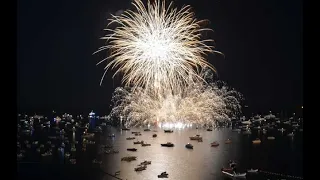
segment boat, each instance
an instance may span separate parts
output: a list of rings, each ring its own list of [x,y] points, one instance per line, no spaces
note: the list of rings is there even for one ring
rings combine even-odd
[[[241,132],[241,129],[235,129],[231,130],[234,132]]]
[[[246,173],[230,173],[226,171],[222,171],[222,173],[231,177],[236,178],[245,178],[246,177]]]
[[[173,133],[173,130],[164,130],[164,133]]]
[[[133,131],[132,134],[136,134],[141,132],[137,132]]]
[[[168,173],[164,172],[162,172],[159,176],[158,174],[158,178],[168,178]]]
[[[253,133],[249,130],[247,130],[242,133],[245,135],[249,135]]]
[[[50,151],[46,152],[40,155],[44,157],[45,156],[51,156],[53,154],[51,153],[53,152]]]
[[[128,128],[122,128],[122,130],[127,131],[131,130]]]
[[[268,140],[275,140],[275,137],[271,136],[267,137]]]
[[[233,168],[221,168],[221,171],[233,171]]]
[[[135,136],[141,136],[141,133],[135,133]]]
[[[127,148],[127,151],[137,151],[137,149],[135,148]]]
[[[144,129],[144,131],[152,131],[149,129]]]
[[[260,144],[261,142],[261,140],[257,138],[257,139],[252,141],[253,144]]]
[[[252,168],[246,171],[249,173],[257,173],[258,171],[258,169],[252,169]]]
[[[133,144],[143,144],[145,142],[143,141],[135,141],[137,142],[133,142]]]
[[[213,147],[215,147],[219,146],[219,143],[215,141],[216,142],[211,143],[212,148]]]
[[[137,157],[135,156],[125,156],[127,157],[123,157],[122,156],[121,161],[126,161],[130,162],[134,160],[136,160]]]
[[[225,142],[225,144],[230,144],[232,141],[229,139],[228,138]]]
[[[278,131],[284,132],[286,130],[283,128],[277,130],[280,130]]]
[[[212,131],[212,129],[210,128],[208,128],[207,131]]]
[[[192,137],[189,137],[191,141],[192,140],[197,140],[201,139],[202,141],[202,137],[200,135],[196,135]]]
[[[140,166],[136,168],[133,169],[136,171],[141,171],[146,170],[146,167],[148,166],[143,165],[145,166]]]
[[[174,147],[174,144],[170,142],[168,142],[164,144],[161,144],[161,146],[168,147]]]
[[[193,149],[193,145],[189,143],[188,144],[187,143],[185,147],[188,149]]]
[[[126,138],[126,140],[132,140],[136,138],[134,137],[130,137]]]
[[[157,137],[157,134],[153,134],[152,138],[153,137]]]
[[[110,134],[109,137],[115,137],[115,134]]]
[[[141,146],[151,146],[151,144],[146,143],[142,143]]]
[[[146,160],[142,162],[141,161],[140,165],[150,165],[151,163],[151,161],[146,161]]]
[[[295,136],[294,135],[293,131],[292,133],[287,134],[287,136],[291,137]]]
[[[95,159],[91,162],[94,164],[102,164],[102,161],[97,161],[99,160]]]

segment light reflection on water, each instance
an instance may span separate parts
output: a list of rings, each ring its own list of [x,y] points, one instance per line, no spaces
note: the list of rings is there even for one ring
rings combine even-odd
[[[158,132],[147,131],[146,133],[143,129],[131,129],[131,131],[121,131],[111,128],[109,132],[113,133],[117,136],[112,139],[108,137],[102,138],[101,143],[106,144],[109,142],[114,142],[114,148],[120,151],[118,154],[103,155],[103,170],[112,174],[117,171],[121,170],[120,177],[124,179],[135,179],[144,180],[157,179],[157,175],[166,170],[169,175],[169,179],[209,179],[221,177],[220,167],[227,165],[228,159],[236,160],[237,154],[241,152],[236,145],[240,136],[236,133],[230,133],[230,129],[225,129],[209,131],[194,129],[174,129],[174,133],[164,133],[162,129],[157,129]],[[152,162],[145,171],[139,172],[134,171],[135,167],[144,160],[151,160]],[[137,161],[128,162],[120,161],[121,157],[128,155],[132,155],[137,156]],[[203,142],[191,141],[188,138],[197,134],[201,135],[203,138]],[[143,147],[138,144],[134,145],[133,142],[138,140],[142,140],[146,143],[150,143],[152,145],[150,146]],[[165,143],[170,142],[175,143],[175,147],[161,147],[160,143]],[[210,143],[217,140],[221,145],[218,147],[210,147]],[[184,148],[187,143],[193,144],[194,148],[193,150]],[[132,147],[138,148],[137,152],[130,152],[125,149]],[[140,131],[142,135],[140,136],[135,136],[131,132],[133,131]],[[224,142],[228,138],[232,139],[232,144],[225,144]],[[133,136],[137,138],[134,140],[126,140],[127,137],[133,137]],[[155,138],[151,137],[155,132],[158,136]]]
[[[265,134],[253,131],[251,135],[243,135],[242,133],[232,132],[229,128],[215,129],[211,132],[204,129],[187,128],[181,129],[174,129],[174,133],[164,133],[163,129],[155,129],[159,132],[147,131],[143,131],[143,128],[134,128],[129,131],[123,131],[112,128],[108,128],[101,140],[101,144],[114,144],[114,149],[119,150],[118,154],[102,155],[103,162],[102,167],[108,173],[113,174],[117,171],[121,171],[119,178],[134,180],[143,180],[158,179],[157,175],[166,170],[169,175],[169,179],[180,180],[182,179],[187,180],[226,179],[219,170],[223,167],[227,167],[229,159],[237,161],[237,170],[244,173],[247,169],[256,168],[261,170],[298,176],[303,176],[302,159],[302,133],[296,135],[292,138],[280,133],[276,130]],[[263,174],[263,172],[256,175],[247,175],[247,180],[274,179],[281,179],[282,177]],[[135,172],[134,168],[144,160],[152,160],[151,165],[148,165],[146,170],[139,172]],[[127,162],[121,162],[121,158],[129,155],[137,156],[137,161]],[[188,138],[197,134],[203,136],[203,142],[192,141]],[[138,144],[134,145],[133,142],[139,140],[152,145],[143,147]],[[175,147],[161,147],[161,143],[169,142],[175,143]],[[261,139],[262,143],[258,145],[252,144],[252,141],[258,137]],[[184,148],[187,143],[191,143],[195,148],[192,150]],[[221,144],[217,147],[211,147],[210,145],[213,141],[217,141]],[[142,136],[134,136],[131,131],[140,131]],[[136,147],[138,152],[130,152],[125,149]],[[269,135],[275,136],[276,140],[266,140]],[[224,144],[228,137],[233,142],[230,144]],[[114,133],[116,138],[109,138],[108,135]],[[133,140],[126,140],[128,136],[137,138]],[[155,132],[158,136],[155,138],[151,137]],[[105,176],[104,179],[108,179],[111,177]]]

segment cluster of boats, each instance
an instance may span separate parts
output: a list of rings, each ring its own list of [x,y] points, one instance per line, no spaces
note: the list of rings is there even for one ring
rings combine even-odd
[[[58,115],[53,119],[43,116],[36,115],[32,116],[18,114],[17,135],[17,161],[23,161],[25,160],[34,162],[43,161],[47,162],[58,161],[73,164],[78,163],[76,158],[85,158],[85,156],[76,156],[77,151],[81,151],[86,152],[88,146],[95,144],[95,134],[102,132],[102,128],[98,126],[89,130],[89,125],[88,121],[82,121],[80,116],[75,120],[70,114],[63,114],[61,119]],[[88,130],[93,132],[94,133],[88,132]]]

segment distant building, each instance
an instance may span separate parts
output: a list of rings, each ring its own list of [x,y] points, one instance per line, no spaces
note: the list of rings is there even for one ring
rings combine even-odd
[[[94,129],[96,125],[96,117],[94,111],[93,113],[93,109],[89,114],[89,129]]]

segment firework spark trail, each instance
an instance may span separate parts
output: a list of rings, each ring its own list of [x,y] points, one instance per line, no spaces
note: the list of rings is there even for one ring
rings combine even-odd
[[[194,83],[187,88],[185,90],[182,94],[176,95],[168,94],[160,96],[154,96],[140,88],[133,89],[117,88],[113,97],[114,107],[109,115],[117,119],[120,115],[126,119],[126,125],[130,126],[152,124],[156,122],[161,123],[173,123],[180,122],[186,124],[195,123],[193,124],[212,125],[219,121],[223,121],[230,120],[235,115],[241,112],[241,107],[240,102],[242,99],[242,95],[235,90],[228,88],[224,82],[217,82],[207,84],[200,82]]]
[[[204,21],[196,20],[190,6],[185,6],[180,10],[172,7],[172,1],[167,7],[164,1],[157,0],[152,4],[149,0],[146,7],[141,0],[134,0],[132,3],[136,11],[128,10],[118,16],[112,16],[109,25],[115,23],[118,25],[115,29],[105,29],[111,33],[102,38],[106,40],[109,44],[100,48],[97,52],[108,49],[110,50],[110,56],[97,63],[99,64],[107,60],[110,60],[105,67],[105,74],[109,68],[116,69],[115,75],[122,71],[123,75],[122,81],[128,86],[141,87],[149,91],[161,92],[161,90],[176,92],[180,92],[187,84],[191,79],[195,81],[202,80],[199,75],[199,69],[205,66],[213,68],[207,61],[204,56],[208,53],[217,52],[212,49],[215,47],[207,45],[207,42],[213,42],[209,39],[201,40],[201,32],[212,30],[200,27]],[[104,73],[101,84],[104,77]]]

